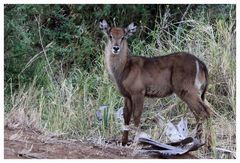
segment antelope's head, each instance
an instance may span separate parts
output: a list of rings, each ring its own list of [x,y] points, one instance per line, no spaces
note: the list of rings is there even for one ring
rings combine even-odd
[[[136,30],[137,26],[133,23],[127,26],[129,27],[123,28],[115,27],[111,28],[106,21],[107,20],[101,20],[99,26],[99,27],[104,33],[108,38],[109,41],[111,45],[111,50],[112,54],[118,55],[126,42],[127,38],[129,38]]]

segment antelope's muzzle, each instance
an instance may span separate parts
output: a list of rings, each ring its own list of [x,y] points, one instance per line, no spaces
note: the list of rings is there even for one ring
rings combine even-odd
[[[113,46],[112,49],[112,53],[114,54],[118,54],[120,51],[120,47],[118,46]]]

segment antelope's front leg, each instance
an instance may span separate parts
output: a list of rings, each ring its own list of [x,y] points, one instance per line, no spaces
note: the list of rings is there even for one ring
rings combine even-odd
[[[132,96],[133,110],[133,116],[134,124],[136,132],[134,140],[134,142],[138,142],[139,136],[140,138],[141,131],[140,126],[140,122],[143,109],[144,99],[144,95],[140,94],[139,94]]]
[[[124,108],[123,112],[124,122],[123,129],[122,144],[123,146],[127,144],[128,142],[128,141],[129,125],[132,113],[131,103],[131,99],[130,99],[126,97],[124,99]]]

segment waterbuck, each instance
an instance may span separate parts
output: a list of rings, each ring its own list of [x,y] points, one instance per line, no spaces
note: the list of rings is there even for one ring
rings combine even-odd
[[[211,115],[211,110],[204,102],[205,94],[208,84],[208,71],[206,66],[203,62],[193,55],[183,52],[174,53],[164,56],[153,57],[149,58],[140,56],[130,56],[128,53],[128,47],[127,38],[135,33],[137,27],[133,22],[126,28],[121,28],[115,27],[111,28],[105,20],[101,20],[99,26],[108,39],[105,49],[105,65],[110,77],[117,87],[124,99],[124,109],[123,113],[124,119],[124,126],[122,140],[122,144],[125,145],[128,141],[128,137],[129,125],[131,117],[133,114],[134,126],[139,129],[140,120],[143,109],[144,97],[158,97],[162,98],[170,95],[174,93],[186,103],[193,113],[196,119],[197,125],[197,130],[196,137],[201,140],[202,132],[202,122]]]

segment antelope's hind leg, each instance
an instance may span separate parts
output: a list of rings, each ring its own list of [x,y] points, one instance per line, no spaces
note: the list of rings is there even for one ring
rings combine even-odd
[[[211,112],[210,108],[206,105],[198,95],[198,91],[195,89],[191,89],[193,90],[182,90],[178,93],[177,94],[183,101],[187,103],[188,106],[194,115],[197,124],[196,129],[197,129],[195,137],[200,140],[201,140],[203,132],[203,122],[208,118],[211,116]]]

